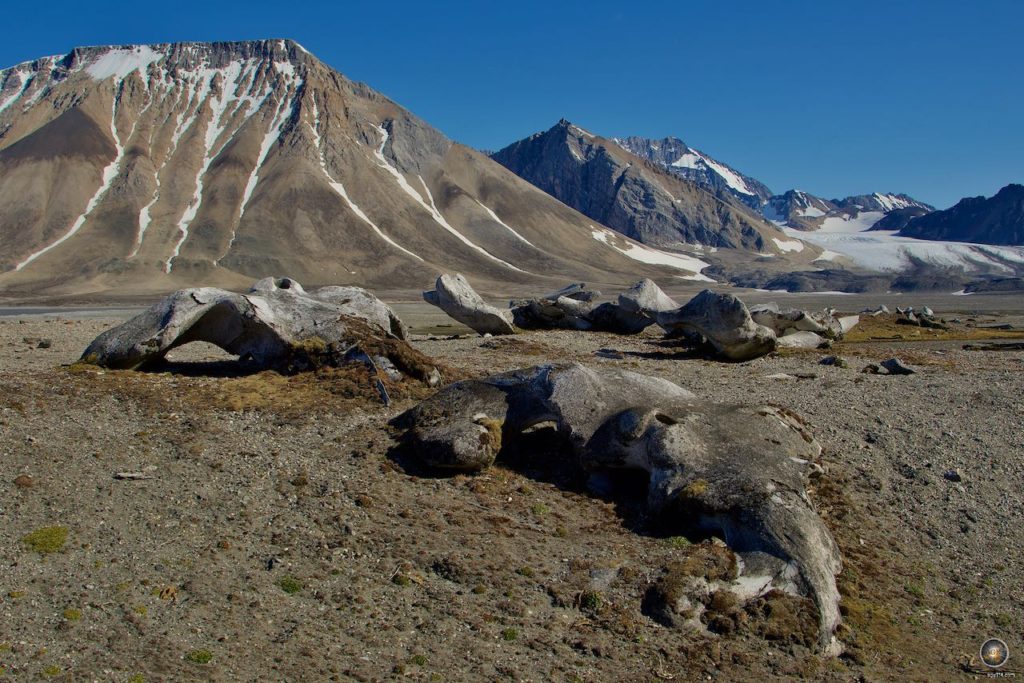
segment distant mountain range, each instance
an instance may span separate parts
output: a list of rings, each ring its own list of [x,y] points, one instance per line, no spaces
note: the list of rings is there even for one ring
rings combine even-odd
[[[1010,186],[991,199],[967,199],[944,213],[902,194],[871,194],[830,201],[794,189],[776,196],[762,183],[678,139],[606,138],[565,121],[487,156],[455,142],[365,84],[352,82],[289,40],[267,40],[229,43],[188,43],[81,48],[0,70],[0,296],[144,296],[196,284],[240,288],[265,275],[289,275],[307,284],[351,284],[411,290],[429,285],[438,272],[461,272],[486,286],[586,280],[622,284],[643,276],[758,285],[774,281],[821,289],[855,288],[881,273],[924,273],[918,282],[952,282],[930,274],[936,270],[1015,278],[1024,274],[1024,248],[948,241],[988,241],[1000,245],[1021,244],[1021,186]]]
[[[785,254],[778,241],[789,241],[780,230],[731,194],[711,191],[709,185],[671,173],[662,165],[637,156],[613,140],[597,136],[563,119],[550,129],[514,143],[492,155],[493,159],[524,179],[589,217],[641,242],[666,246],[694,246],[746,250],[759,253]]]
[[[707,273],[748,286],[786,281],[799,288],[829,289],[888,286],[878,274],[913,273],[917,283],[959,281],[948,272],[959,271],[965,281],[977,276],[1016,275],[1024,271],[1024,249],[991,247],[961,242],[931,243],[899,232],[936,209],[905,194],[879,193],[828,200],[796,189],[774,196],[766,185],[672,136],[657,141],[638,137],[606,138],[563,120],[549,130],[534,134],[491,155],[494,159],[528,181],[591,218],[642,242],[681,249],[707,247],[720,250],[701,254],[716,266]]]

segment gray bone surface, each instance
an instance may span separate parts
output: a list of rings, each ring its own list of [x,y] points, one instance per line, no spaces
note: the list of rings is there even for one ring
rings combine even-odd
[[[826,338],[811,331],[791,331],[790,333],[777,337],[777,347],[782,348],[815,349],[825,344],[829,343]]]
[[[703,290],[686,304],[677,310],[665,311],[657,314],[657,323],[668,332],[696,332],[705,338],[723,358],[735,361],[746,361],[766,355],[776,349],[776,336],[773,330],[755,322],[743,302],[731,294],[721,294],[708,290]]]
[[[461,274],[454,275],[442,274],[436,279],[435,290],[423,291],[423,298],[426,302],[438,307],[455,320],[464,324],[480,334],[504,335],[515,333],[511,311],[499,309],[485,302]]]
[[[798,309],[780,309],[776,303],[766,303],[750,307],[749,311],[754,322],[772,329],[778,337],[795,332],[812,332],[826,338],[839,338],[855,326],[859,321],[859,316],[836,317],[833,310],[826,310],[818,312],[810,312]]]
[[[327,287],[308,293],[296,282],[288,278],[266,278],[257,282],[245,295],[211,287],[178,290],[139,315],[99,335],[83,353],[82,359],[105,367],[121,369],[137,369],[162,358],[173,349],[196,340],[211,343],[259,367],[279,368],[288,363],[298,349],[336,351],[335,361],[369,359],[389,372],[397,369],[435,385],[440,376],[426,358],[404,343],[405,327],[390,308],[368,291],[352,287]]]
[[[670,298],[651,280],[645,279],[635,284],[631,289],[619,295],[617,303],[607,302],[599,304],[595,303],[596,293],[586,291],[583,284],[569,286],[544,297],[523,301],[513,301],[512,315],[516,325],[524,329],[562,329],[603,331],[621,334],[637,334],[653,324],[658,311],[677,308],[678,304]]]
[[[763,589],[777,588],[810,595],[819,610],[819,644],[823,653],[836,654],[840,647],[833,634],[840,620],[835,577],[842,567],[838,548],[807,496],[806,482],[822,449],[796,416],[780,407],[724,405],[698,400],[692,393],[666,380],[617,369],[594,370],[577,364],[544,365],[450,385],[399,418],[418,458],[429,466],[472,473],[490,466],[502,448],[532,426],[550,422],[567,439],[582,468],[596,473],[635,468],[649,473],[648,506],[653,513],[703,531],[718,534],[744,559],[743,587],[764,578]]]
[[[651,314],[678,309],[681,305],[670,297],[652,280],[645,278],[634,284],[629,290],[618,295],[618,303],[625,311]]]

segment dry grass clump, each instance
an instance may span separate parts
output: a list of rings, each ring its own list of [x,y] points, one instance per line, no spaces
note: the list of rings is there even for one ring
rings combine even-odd
[[[380,406],[385,393],[391,400],[426,398],[437,389],[426,384],[438,372],[443,383],[465,378],[467,373],[437,362],[397,338],[385,337],[361,320],[353,318],[344,321],[355,341],[344,348],[314,336],[295,344],[279,368],[258,370],[234,361],[211,363],[164,363],[157,371],[109,370],[82,361],[63,368],[70,382],[59,390],[65,393],[116,396],[152,413],[169,412],[189,407],[213,410],[270,412],[286,418],[334,412],[353,405]],[[367,358],[386,358],[406,376],[402,379],[394,380]]]
[[[982,328],[947,322],[949,329],[945,330],[927,328],[896,323],[900,316],[896,314],[883,314],[877,316],[861,315],[859,323],[843,337],[843,343],[853,343],[875,341],[936,341],[951,340],[1002,339],[1024,339],[1024,330],[1002,330]]]

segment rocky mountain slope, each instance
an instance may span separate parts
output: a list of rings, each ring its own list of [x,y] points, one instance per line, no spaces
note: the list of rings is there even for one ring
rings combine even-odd
[[[514,143],[492,155],[493,159],[546,192],[597,221],[646,244],[679,247],[691,246],[721,248],[776,255],[803,251],[804,245],[787,238],[775,227],[728,194],[715,194],[695,183],[667,171],[658,164],[637,156],[612,140],[597,136],[563,119],[550,129]]]
[[[638,245],[602,227],[531,186],[485,156],[456,143],[366,85],[350,81],[289,40],[81,48],[0,71],[0,292],[70,294],[97,292],[136,294],[196,285],[243,286],[263,275],[287,275],[312,285],[324,283],[419,288],[442,271],[458,270],[477,280],[524,282],[540,277],[624,281],[646,274],[692,276],[706,264]]]
[[[678,138],[668,137],[658,140],[633,136],[622,139],[614,138],[614,142],[636,155],[664,168],[670,172],[716,193],[729,193],[758,212],[764,203],[772,196],[771,190],[762,183],[691,147]]]
[[[1024,245],[1024,185],[1010,183],[991,198],[979,197],[965,198],[949,209],[914,218],[903,225],[900,234],[904,236],[930,240],[947,240],[996,245]]]

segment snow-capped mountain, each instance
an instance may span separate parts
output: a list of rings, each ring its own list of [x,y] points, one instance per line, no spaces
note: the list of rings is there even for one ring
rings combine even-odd
[[[646,244],[677,248],[713,248],[743,250],[758,254],[783,255],[801,253],[803,245],[785,237],[777,228],[730,195],[722,196],[668,171],[658,164],[637,156],[612,140],[591,133],[563,119],[550,129],[519,141],[493,154],[492,158],[554,197],[601,223]]]
[[[632,136],[621,139],[612,138],[615,143],[638,156],[661,166],[672,173],[714,192],[727,192],[757,211],[772,196],[772,192],[762,183],[745,175],[674,137],[668,137],[658,140]]]
[[[878,193],[826,200],[796,189],[770,199],[763,209],[764,215],[779,226],[790,237],[814,244],[824,250],[816,263],[820,268],[847,266],[876,273],[925,272],[960,272],[966,274],[1012,275],[1024,270],[1024,249],[1005,247],[984,247],[959,241],[926,241],[899,229],[943,212],[936,212],[933,207],[904,194]]]
[[[440,272],[456,270],[478,280],[513,282],[547,277],[622,282],[644,275],[693,275],[707,264],[652,249],[612,233],[525,182],[485,156],[456,143],[366,85],[350,81],[289,40],[81,48],[0,70],[0,291],[61,294],[112,291],[125,295],[199,285],[241,286],[267,274],[289,275],[309,284],[327,283],[420,288]]]
[[[810,231],[821,229],[826,220],[856,222],[858,226],[867,225],[867,229],[886,216],[895,212],[921,214],[935,211],[933,207],[918,201],[905,194],[879,193],[852,196],[842,199],[827,200],[799,190],[791,190],[786,193],[769,198],[762,209],[763,216],[774,223],[799,230]]]
[[[762,207],[762,213],[769,220],[780,225],[800,229],[813,230],[820,226],[820,220],[836,209],[835,205],[828,201],[807,193],[797,190],[790,190],[783,194],[770,197]]]

